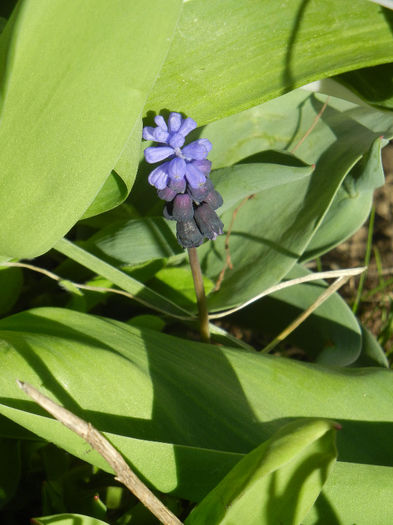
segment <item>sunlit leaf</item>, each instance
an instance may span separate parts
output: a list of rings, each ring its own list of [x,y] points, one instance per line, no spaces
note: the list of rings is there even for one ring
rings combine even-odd
[[[166,55],[181,6],[180,0],[170,0],[163,5],[157,0],[150,0],[148,9],[142,0],[130,2],[123,0],[108,4],[105,0],[58,0],[51,2],[26,0],[18,4],[0,38],[0,77],[2,81],[0,144],[1,185],[0,204],[3,216],[0,254],[17,257],[33,257],[46,251],[73,226],[91,204],[104,185],[114,185],[107,180],[124,149],[128,139],[127,156],[133,151],[126,172],[119,173],[122,180],[117,180],[118,189],[112,197],[102,196],[91,213],[102,211],[118,203],[131,187],[137,166],[140,140],[140,117],[148,93]]]
[[[393,488],[393,468],[370,465],[363,465],[341,462],[337,462],[322,492],[313,508],[304,520],[302,525],[345,525],[349,524],[366,525],[373,523],[380,525],[390,525],[393,514],[393,502],[391,495]]]

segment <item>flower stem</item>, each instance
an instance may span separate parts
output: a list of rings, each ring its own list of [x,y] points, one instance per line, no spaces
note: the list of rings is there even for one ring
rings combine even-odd
[[[205,292],[201,270],[200,264],[196,248],[188,248],[189,260],[193,277],[199,315],[200,325],[200,334],[203,342],[210,343],[210,335],[208,313]]]

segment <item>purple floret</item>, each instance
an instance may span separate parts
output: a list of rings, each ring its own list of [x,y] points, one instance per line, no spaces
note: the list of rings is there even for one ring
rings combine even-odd
[[[149,183],[162,191],[164,181],[169,187],[169,182],[176,181],[183,178],[193,187],[197,187],[205,182],[207,176],[210,171],[211,163],[206,158],[212,146],[208,139],[198,139],[183,147],[185,141],[185,137],[197,126],[196,122],[190,118],[183,119],[179,113],[170,113],[167,125],[163,117],[159,115],[155,117],[155,122],[158,127],[145,127],[143,130],[143,139],[158,142],[161,145],[147,147],[144,152],[146,161],[151,164],[167,159],[168,160],[159,172],[160,173],[149,177]],[[163,169],[169,177],[165,179],[162,174]]]

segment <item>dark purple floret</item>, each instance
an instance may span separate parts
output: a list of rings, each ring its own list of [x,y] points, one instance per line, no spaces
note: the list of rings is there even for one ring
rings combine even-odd
[[[203,200],[203,202],[207,203],[213,210],[215,210],[222,206],[223,202],[222,195],[221,197],[220,193],[215,190],[212,190]]]
[[[156,116],[154,120],[157,127],[144,127],[143,132],[143,138],[158,143],[145,149],[145,160],[151,164],[166,160],[153,170],[148,177],[149,183],[157,189],[158,196],[167,202],[163,210],[164,218],[177,221],[177,237],[179,244],[185,248],[196,247],[203,243],[204,238],[214,239],[223,232],[223,225],[214,210],[222,205],[222,197],[215,189],[209,177],[211,162],[206,158],[212,146],[208,139],[198,139],[184,146],[186,136],[198,125],[192,118],[184,118],[178,113],[173,112],[169,116],[167,124],[161,115]]]
[[[192,219],[194,215],[193,202],[188,194],[178,194],[175,198],[173,202],[172,215],[176,220],[181,221],[186,221]]]
[[[206,179],[205,183],[196,188],[189,187],[188,190],[189,193],[196,202],[202,202],[205,198],[214,188],[213,184],[210,179]]]
[[[224,225],[223,224],[216,214],[208,204],[204,203],[195,209],[194,216],[199,229],[203,235],[209,239],[214,240],[217,236],[222,234]]]
[[[168,186],[169,188],[177,193],[184,193],[186,190],[187,185],[187,181],[183,178],[179,179],[169,179]]]
[[[196,224],[195,220],[193,219],[186,221],[181,221],[177,222],[177,239],[180,245],[186,248],[198,247],[203,243],[204,237],[199,229]]]
[[[176,191],[168,187],[165,187],[164,189],[156,191],[159,198],[168,202],[172,201],[175,197],[176,197],[177,193]]]

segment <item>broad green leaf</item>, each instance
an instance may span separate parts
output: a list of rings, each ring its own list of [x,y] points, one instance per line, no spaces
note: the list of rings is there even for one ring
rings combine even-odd
[[[142,123],[139,121],[132,131],[129,141],[129,147],[127,147],[127,169],[122,170],[122,177],[117,174],[113,169],[109,174],[99,192],[83,215],[82,219],[96,215],[111,209],[122,203],[128,195],[134,182],[139,159],[140,145],[140,139],[142,132]]]
[[[115,180],[119,188],[113,195],[99,195],[100,202],[88,213],[96,213],[117,204],[132,185],[138,160],[140,117],[146,98],[166,55],[181,6],[180,0],[170,0],[163,5],[159,0],[150,0],[148,8],[143,0],[107,2],[103,0],[56,0],[52,2],[25,0],[18,4],[0,38],[1,117],[0,140],[1,187],[0,206],[7,219],[2,226],[0,253],[4,255],[30,258],[46,251],[74,225],[92,203],[102,187],[113,193],[113,182],[106,182],[118,161],[123,151],[134,152],[127,169]]]
[[[65,513],[63,514],[58,514],[50,516],[41,517],[33,518],[31,522],[35,525],[108,525],[108,523],[98,519],[87,516],[76,514]]]
[[[379,366],[389,368],[389,362],[385,353],[383,349],[378,342],[374,336],[365,326],[361,325],[362,335],[362,346],[361,351],[357,360],[352,364],[357,367],[364,366]]]
[[[23,274],[21,269],[16,267],[0,267],[0,315],[3,315],[11,310],[18,298],[21,291],[23,280]]]
[[[208,299],[210,311],[222,310],[240,305],[280,281],[297,261],[311,239],[342,181],[344,175],[340,169],[328,176],[323,173],[315,172],[310,176],[269,189],[254,194],[253,198],[246,201],[236,215],[229,242],[230,255],[233,269],[227,269],[219,291],[212,293]],[[203,269],[210,279],[217,280],[225,264],[225,237],[223,234],[214,243],[207,243],[199,249]],[[253,171],[267,178],[272,177],[273,173],[263,169],[261,164],[242,164],[213,173],[212,178],[218,191],[226,198],[225,191],[221,187],[221,180],[227,184],[230,176],[233,182],[232,192],[236,191],[235,179],[246,180]],[[229,229],[237,204],[221,216],[226,231]]]
[[[393,376],[390,370],[381,368],[339,369],[308,364],[236,349],[187,341],[151,330],[137,328],[116,321],[56,308],[43,308],[25,312],[0,320],[0,413],[45,439],[92,464],[109,471],[103,459],[78,437],[28,400],[16,384],[15,379],[27,381],[100,429],[146,480],[162,492],[171,492],[197,502],[208,493],[243,456],[268,438],[286,422],[304,418],[328,418],[339,422],[343,427],[337,436],[341,461],[386,465],[393,465],[393,454],[390,438],[393,426]]]
[[[91,237],[86,245],[92,249],[96,255],[108,258],[118,263],[133,265],[143,263],[152,259],[165,258],[185,252],[176,241],[174,223],[166,220],[162,217],[146,217],[139,219],[134,219],[118,221],[108,224]]]
[[[366,220],[371,210],[374,190],[384,184],[384,173],[381,156],[381,150],[384,143],[379,136],[373,143],[370,149],[353,169],[348,173],[319,229],[311,241],[302,257],[302,260],[312,259],[332,249],[351,235],[355,233]]]
[[[269,0],[222,0],[218,1],[193,0],[185,3],[175,36],[164,66],[145,106],[145,111],[179,110],[194,118],[201,125],[258,104],[308,82],[346,71],[393,61],[393,38],[391,28],[391,13],[367,1],[353,3],[336,0],[315,0],[311,2],[295,0],[277,5]]]
[[[247,523],[249,525],[270,525],[274,523],[284,523],[288,525],[296,525],[300,524],[318,496],[336,460],[335,436],[334,423],[321,420],[308,420],[287,424],[265,442],[244,457],[190,514],[185,523],[190,525]]]
[[[347,525],[351,524],[362,525],[376,524],[381,525],[391,525],[393,513],[393,500],[391,496],[393,488],[393,469],[386,467],[337,462],[321,494],[312,509],[303,522],[303,525]]]
[[[5,417],[0,415],[0,434],[2,437],[11,438],[15,440],[20,439],[31,439],[35,440],[36,436],[28,431],[24,428]]]
[[[362,335],[358,322],[351,310],[338,293],[334,293],[305,321],[285,340],[304,351],[309,359],[327,366],[346,366],[354,362],[359,356],[362,344]],[[309,283],[299,284],[276,292],[237,312],[234,317],[233,321],[252,330],[257,334],[269,335],[272,339],[288,326],[299,315],[316,301],[319,296],[325,291],[328,285],[325,281],[318,280]],[[294,279],[312,273],[297,264],[287,275],[285,279]]]
[[[383,136],[389,138],[393,136],[393,115],[389,112],[382,112],[369,107],[361,107],[356,104],[332,96],[328,97],[302,89],[298,89],[278,98],[208,125],[201,132],[201,136],[209,139],[214,144],[209,156],[215,169],[232,165],[261,151],[268,150],[294,151],[297,157],[307,163],[328,162],[326,158],[339,141],[346,141],[353,158],[357,160],[370,149],[371,145]],[[381,178],[376,169],[376,178],[365,177],[366,181],[373,180],[367,185],[370,190]],[[351,131],[357,135],[360,142],[357,148],[350,136]],[[376,148],[367,154],[376,156]],[[319,114],[327,101],[327,107]],[[376,165],[379,159],[369,165]]]
[[[234,270],[227,270],[220,290],[209,298],[210,309],[216,310],[238,305],[255,296],[282,278],[316,235],[346,176],[371,147],[370,153],[363,162],[364,184],[358,176],[359,192],[367,189],[367,203],[371,197],[371,188],[380,182],[381,174],[374,175],[374,167],[378,165],[378,140],[383,129],[389,137],[393,132],[393,117],[384,115],[372,109],[363,108],[339,99],[330,98],[328,107],[323,106],[328,97],[311,95],[302,90],[298,90],[254,109],[207,126],[202,134],[219,147],[213,148],[211,156],[214,165],[228,165],[243,159],[242,164],[213,173],[212,178],[220,191],[222,181],[226,180],[226,187],[232,181],[232,195],[237,192],[237,182],[229,180],[228,174],[237,169],[238,177],[244,179],[248,164],[264,157],[266,153],[256,154],[259,150],[270,147],[294,150],[301,160],[308,163],[315,163],[316,167],[310,181],[304,180],[262,192],[244,204],[236,215],[229,244]],[[224,265],[225,259],[224,248],[225,238],[215,240],[214,247],[207,243],[199,251],[205,258],[205,271],[210,278],[217,279]],[[330,244],[339,242],[350,233],[345,225],[339,233],[332,227],[333,237],[328,240]],[[228,230],[235,207],[223,214],[222,219]],[[361,225],[364,213],[362,209],[351,228]],[[322,109],[322,114],[310,134],[306,136]],[[263,261],[263,273],[257,262]],[[254,123],[247,127],[247,121]]]
[[[62,239],[56,244],[55,249],[70,258],[84,266],[118,286],[122,289],[136,297],[138,301],[157,310],[170,315],[179,316],[183,318],[192,316],[189,312],[163,296],[145,286],[145,285],[129,276],[125,273],[65,239]]]
[[[366,66],[393,61],[392,45],[393,41],[388,11],[365,1],[353,4],[339,0],[314,0],[310,2],[295,0],[280,5],[280,9],[269,0],[223,0],[217,1],[193,0],[185,3],[170,51],[156,83],[145,105],[145,114],[167,110],[182,111],[202,125],[249,108],[314,80]],[[120,164],[115,170],[120,174],[128,172]],[[119,162],[124,163],[125,154]]]
[[[6,438],[0,438],[0,510],[10,500],[16,491],[19,483],[21,471],[20,448],[20,444],[19,440]]]

